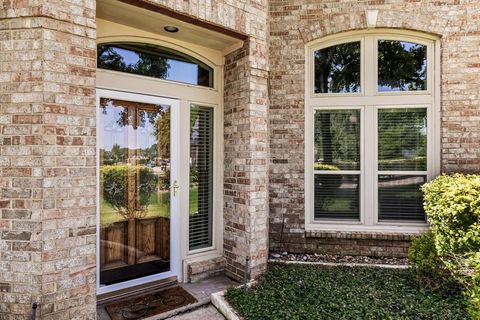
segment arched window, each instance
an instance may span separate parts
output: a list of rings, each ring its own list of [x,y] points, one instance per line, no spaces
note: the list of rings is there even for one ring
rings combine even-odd
[[[439,156],[436,152],[434,133],[435,122],[434,39],[400,34],[371,32],[314,44],[307,47],[307,62],[306,119],[306,225],[315,228],[362,230],[371,229],[377,230],[407,228],[423,228],[426,224],[420,187],[437,173]]]
[[[117,43],[106,43],[97,45],[97,68],[129,73],[162,79],[207,87],[213,87],[213,69],[199,60],[172,49],[148,44],[140,43],[121,42]]]

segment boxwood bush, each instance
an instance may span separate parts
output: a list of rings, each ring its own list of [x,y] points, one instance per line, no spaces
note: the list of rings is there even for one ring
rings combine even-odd
[[[453,175],[442,175],[422,187],[424,194],[424,207],[428,217],[435,246],[438,255],[446,267],[459,282],[466,288],[466,292],[469,296],[471,303],[470,311],[474,319],[480,319],[480,175],[471,175],[455,174]]]

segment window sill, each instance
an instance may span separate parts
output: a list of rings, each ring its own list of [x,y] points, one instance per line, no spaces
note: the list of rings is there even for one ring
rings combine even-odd
[[[314,224],[307,224],[305,227],[305,231],[306,237],[334,237],[351,234],[371,234],[374,239],[376,235],[381,239],[383,235],[389,236],[400,235],[404,235],[409,236],[416,235],[429,229],[427,224],[417,224],[419,223],[408,225],[391,225],[379,224],[375,225],[347,224],[324,224],[316,223]]]

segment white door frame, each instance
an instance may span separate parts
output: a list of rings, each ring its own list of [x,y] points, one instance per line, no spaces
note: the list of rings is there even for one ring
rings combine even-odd
[[[175,99],[143,94],[133,93],[121,91],[101,89],[97,88],[96,99],[96,118],[97,136],[96,153],[97,205],[96,209],[97,213],[96,229],[97,233],[96,258],[96,290],[97,295],[107,293],[172,277],[176,277],[181,280],[180,241],[180,218],[181,214],[180,199],[179,192],[176,197],[172,191],[170,194],[170,271],[160,273],[136,279],[105,286],[100,286],[100,208],[99,204],[100,198],[100,177],[99,173],[100,163],[100,145],[102,145],[102,137],[100,133],[100,98],[107,98],[153,104],[163,104],[171,106],[170,147],[170,161],[171,171],[170,176],[171,186],[176,179],[180,185],[183,185],[180,176],[182,159],[189,154],[182,154],[181,146],[180,125],[181,118],[179,101]]]

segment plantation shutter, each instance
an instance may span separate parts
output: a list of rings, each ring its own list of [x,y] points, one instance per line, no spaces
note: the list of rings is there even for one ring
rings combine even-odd
[[[190,128],[190,186],[189,209],[189,249],[194,250],[212,246],[212,232],[213,166],[213,108],[198,106],[195,105],[191,107]]]

